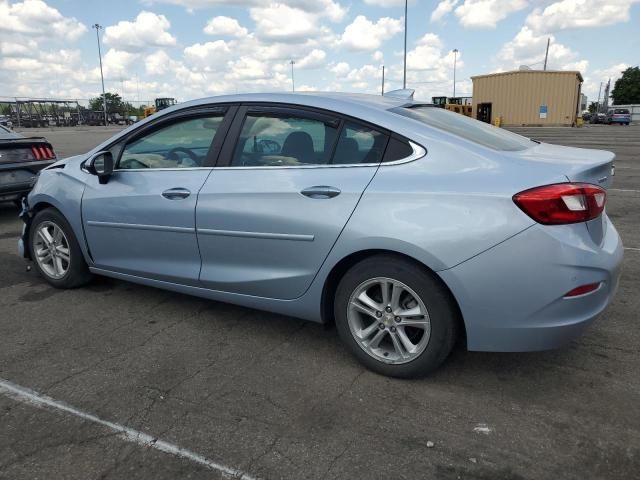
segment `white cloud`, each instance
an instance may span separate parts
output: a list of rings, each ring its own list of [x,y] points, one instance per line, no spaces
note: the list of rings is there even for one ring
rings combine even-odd
[[[386,17],[380,18],[375,24],[362,15],[358,15],[353,22],[347,26],[339,41],[341,45],[351,50],[362,51],[372,51],[380,48],[384,42],[403,30],[403,23],[401,19],[397,19]]]
[[[229,36],[238,37],[246,36],[248,33],[247,29],[241,26],[237,20],[233,18],[224,16],[217,16],[211,19],[210,19],[204,29],[204,33],[211,35]]]
[[[340,62],[330,67],[330,71],[331,71],[337,76],[335,77],[341,78],[345,77],[349,73],[351,69],[348,63],[344,62]]]
[[[260,7],[252,8],[250,11],[251,18],[256,22],[256,35],[262,39],[273,41],[286,41],[293,42],[302,39],[311,38],[319,35],[321,30],[317,22],[316,16],[312,14],[299,9],[290,7],[284,4],[274,4],[266,8]]]
[[[577,69],[583,71],[588,67],[588,61],[578,59],[578,54],[565,45],[558,43],[553,35],[544,35],[534,31],[527,26],[523,26],[513,39],[504,45],[497,55],[500,65],[500,70],[515,69],[522,65],[526,65],[532,68],[542,69],[543,65],[547,43],[547,39],[550,39],[550,44],[548,62],[548,69],[565,70]]]
[[[528,0],[465,0],[463,4],[459,6],[455,9],[455,14],[463,26],[473,28],[495,28],[500,21],[506,18],[513,13],[523,9],[528,6]]]
[[[326,61],[326,51],[319,49],[314,49],[307,55],[300,60],[296,62],[296,66],[301,69],[310,69],[319,68],[325,65]]]
[[[105,27],[104,43],[119,49],[130,51],[140,51],[147,47],[170,47],[176,45],[176,39],[167,31],[171,25],[169,21],[165,16],[146,11],[143,11],[139,13],[134,22],[126,21],[120,21],[116,25]]]
[[[450,13],[459,2],[459,0],[441,0],[438,4],[432,13],[430,18],[432,22],[436,22],[441,20]]]
[[[65,17],[56,9],[51,7],[41,0],[24,0],[26,1],[11,4],[5,1],[0,1],[0,33],[18,34],[41,38],[53,38],[74,41],[87,31],[87,27],[76,19],[72,17]]]
[[[144,58],[145,72],[149,75],[157,76],[165,74],[170,70],[174,62],[168,54],[163,50],[159,50],[148,55]]]
[[[334,0],[282,0],[278,1],[270,0],[143,0],[143,3],[150,5],[157,3],[164,3],[182,6],[191,11],[201,8],[209,8],[221,6],[272,8],[282,5],[298,9],[311,14],[315,14],[326,17],[335,22],[342,20],[346,12],[339,2]]]
[[[384,55],[382,51],[378,50],[379,51],[375,51],[372,55],[372,59],[377,62],[379,62],[383,61],[384,57]]]
[[[534,31],[543,32],[550,32],[572,28],[600,27],[628,21],[630,17],[629,13],[631,5],[640,2],[640,0],[560,0],[544,8],[536,8],[527,16],[526,25]]]
[[[208,70],[222,70],[221,66],[224,65],[231,55],[231,50],[226,42],[222,40],[218,40],[211,42],[207,42],[203,44],[197,43],[184,49],[184,57],[186,61],[192,65]]]
[[[32,40],[27,40],[23,42],[10,42],[8,41],[0,42],[0,56],[5,57],[38,57],[38,45],[36,41]]]

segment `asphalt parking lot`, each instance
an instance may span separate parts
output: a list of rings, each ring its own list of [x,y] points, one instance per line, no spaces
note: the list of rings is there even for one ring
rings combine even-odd
[[[363,369],[341,345],[334,330],[303,321],[98,277],[88,288],[64,291],[51,288],[33,272],[25,272],[25,264],[15,251],[21,225],[14,206],[0,204],[0,479],[140,479],[221,478],[226,473],[250,478],[323,479],[335,478],[392,479],[636,479],[640,468],[640,294],[640,126],[622,127],[596,125],[578,129],[555,128],[515,129],[535,139],[560,144],[611,150],[617,154],[615,182],[608,195],[608,211],[626,246],[623,276],[616,300],[580,339],[561,351],[521,354],[470,353],[458,348],[441,370],[427,379],[404,381],[382,377]],[[97,128],[27,131],[45,134],[61,157],[86,151],[115,130]],[[7,384],[30,389],[18,396],[7,393]]]

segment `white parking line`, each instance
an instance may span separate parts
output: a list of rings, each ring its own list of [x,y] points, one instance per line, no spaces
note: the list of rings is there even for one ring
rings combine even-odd
[[[123,440],[171,454],[188,460],[219,472],[225,477],[242,480],[255,480],[250,475],[238,470],[210,460],[198,454],[170,443],[153,437],[144,433],[113,422],[103,420],[89,413],[84,412],[51,398],[5,380],[0,379],[0,393],[17,401],[41,408],[53,408],[108,428],[118,433]]]
[[[609,191],[626,192],[633,192],[640,193],[640,190],[630,189],[620,189],[610,188]]]
[[[640,248],[626,247],[624,247],[624,250],[635,251],[636,251],[640,252]]]

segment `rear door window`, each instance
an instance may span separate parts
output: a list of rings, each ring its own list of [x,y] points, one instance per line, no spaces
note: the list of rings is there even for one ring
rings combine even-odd
[[[240,167],[271,167],[317,165],[324,165],[330,162],[333,149],[337,136],[337,122],[330,119],[325,120],[312,116],[308,116],[303,112],[266,112],[249,112],[246,116],[233,156],[231,166]]]

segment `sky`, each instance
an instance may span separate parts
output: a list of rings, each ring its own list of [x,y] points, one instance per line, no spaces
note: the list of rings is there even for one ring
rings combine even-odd
[[[323,90],[380,93],[383,64],[387,90],[402,88],[403,60],[404,0],[17,0],[0,0],[0,97],[12,97],[90,99],[101,92],[95,24],[99,22],[106,91],[116,92],[133,102],[147,102],[161,96],[175,97],[180,101],[225,93],[292,90],[290,61],[294,62],[295,90]],[[547,41],[551,39],[548,69],[580,71],[585,79],[583,90],[591,100],[597,100],[600,82],[618,78],[623,69],[640,64],[640,0],[408,0],[407,88],[416,89],[416,98],[429,100],[433,95],[453,95],[454,48],[456,60],[456,95],[471,96],[473,75],[516,69],[523,65],[541,70]]]

